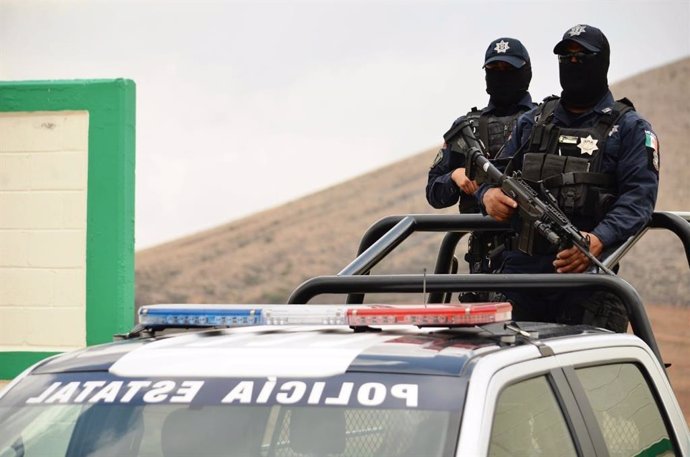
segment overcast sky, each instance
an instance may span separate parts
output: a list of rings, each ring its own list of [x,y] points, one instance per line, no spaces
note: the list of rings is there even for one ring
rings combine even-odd
[[[553,47],[569,27],[582,22],[602,28],[611,43],[612,53],[609,80],[613,82],[690,55],[690,0],[636,0],[312,1],[74,1],[0,0],[0,80],[130,78],[137,84],[136,246],[143,248],[225,223],[313,192],[435,146],[454,119],[472,107],[486,105],[482,65],[485,48],[496,37],[511,36],[520,39],[531,53],[533,69],[531,92],[536,100],[560,91]]]

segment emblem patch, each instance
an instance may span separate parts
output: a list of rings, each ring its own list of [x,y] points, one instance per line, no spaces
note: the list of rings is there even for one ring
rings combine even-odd
[[[432,163],[431,168],[432,168],[438,165],[443,159],[443,151],[446,147],[445,143],[444,146],[444,147],[438,151],[438,152]]]
[[[656,136],[653,132],[646,130],[645,133],[645,146],[649,148],[651,148],[657,151],[658,151],[658,140]]]
[[[598,140],[592,138],[589,134],[588,137],[580,139],[580,144],[578,144],[578,148],[580,149],[582,154],[592,155],[598,148],[597,146]]]
[[[645,133],[645,145],[649,154],[650,166],[658,173],[660,169],[660,158],[659,151],[658,140],[656,136],[653,132],[646,130]]]
[[[660,169],[660,160],[658,151],[654,150],[652,154],[652,165],[653,167],[656,171],[658,173]]]
[[[569,30],[568,33],[571,37],[574,36],[578,36],[583,33],[586,32],[586,27],[583,25],[576,25]]]
[[[505,40],[501,40],[501,41],[496,43],[496,45],[494,49],[497,53],[506,53],[509,48],[509,43],[504,41]]]

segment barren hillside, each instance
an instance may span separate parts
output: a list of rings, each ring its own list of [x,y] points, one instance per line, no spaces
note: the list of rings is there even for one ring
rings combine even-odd
[[[169,243],[138,252],[136,258],[137,303],[174,302],[282,302],[296,285],[314,275],[335,274],[354,258],[360,237],[372,223],[382,217],[393,214],[438,212],[427,205],[424,196],[427,170],[437,151],[436,147],[370,173],[276,208]],[[690,186],[685,182],[690,175],[685,168],[686,140],[690,127],[690,58],[636,76],[612,86],[616,97],[626,96],[634,101],[638,111],[650,120],[661,140],[661,188],[657,208],[661,210],[690,210]],[[621,275],[636,286],[646,302],[690,306],[690,270],[682,252],[682,244],[671,234],[651,232],[633,251],[623,265]],[[440,240],[440,236],[420,234],[409,239],[400,254],[392,257],[378,270],[419,274],[425,267],[432,272],[434,254]]]
[[[176,241],[138,252],[136,256],[136,304],[169,302],[192,303],[269,303],[284,302],[294,288],[308,277],[337,273],[354,258],[361,235],[379,218],[393,214],[438,212],[427,206],[424,195],[427,170],[436,153],[438,146],[370,173],[276,208]],[[620,274],[638,289],[646,303],[663,357],[673,365],[668,372],[686,416],[690,421],[690,338],[686,335],[690,322],[690,270],[681,243],[673,235],[651,231],[629,254]],[[686,170],[687,138],[690,131],[690,58],[644,73],[614,85],[612,89],[616,97],[627,96],[652,124],[660,139],[661,149],[661,186],[657,210],[690,210],[690,186],[686,183],[690,175]],[[377,268],[377,272],[421,273],[424,268],[433,271],[435,253],[441,239],[438,234],[418,234],[407,240],[401,250]],[[343,298],[323,296],[314,301],[327,302]]]

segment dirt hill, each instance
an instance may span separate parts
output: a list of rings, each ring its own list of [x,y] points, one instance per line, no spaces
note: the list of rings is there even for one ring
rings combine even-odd
[[[150,303],[283,303],[295,287],[309,277],[337,273],[354,258],[361,235],[376,220],[392,214],[421,213],[440,213],[427,205],[424,195],[428,169],[437,151],[438,146],[362,176],[292,202],[210,230],[136,253],[136,301],[138,305]],[[690,417],[690,363],[685,356],[690,350],[686,329],[690,322],[690,272],[682,245],[675,236],[657,231],[648,233],[625,259],[620,274],[636,287],[649,307],[649,312],[664,357],[673,364],[670,375],[686,414]],[[690,130],[690,58],[634,76],[611,87],[616,98],[625,96],[633,101],[638,111],[651,122],[661,141],[661,184],[657,210],[690,210],[690,188],[686,168],[687,140]],[[412,235],[376,272],[421,273],[425,267],[431,273],[441,236],[437,234]],[[314,302],[333,302],[336,297],[320,296]],[[454,213],[456,208],[448,208],[445,213]]]
[[[435,147],[370,173],[292,202],[210,230],[138,252],[136,256],[136,303],[175,302],[283,302],[293,288],[309,277],[336,273],[353,259],[361,236],[372,223],[385,215],[410,213],[439,213],[426,203],[424,193],[428,168],[439,147]],[[690,58],[636,76],[612,86],[615,97],[626,96],[634,101],[638,111],[651,122],[660,139],[661,149],[661,186],[657,210],[690,210],[690,190],[685,169],[686,140],[690,131]],[[635,248],[623,265],[621,275],[632,283],[648,302],[690,306],[690,271],[679,241],[673,235],[651,232]],[[424,267],[431,271],[440,236],[421,234],[408,239],[401,253],[388,259],[376,272],[421,273]],[[448,208],[445,212],[454,213],[456,208]]]

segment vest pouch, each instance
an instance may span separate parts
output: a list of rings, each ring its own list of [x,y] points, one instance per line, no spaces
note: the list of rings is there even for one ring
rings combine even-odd
[[[502,147],[508,140],[513,127],[517,118],[523,111],[518,112],[507,116],[498,116],[494,113],[486,114],[479,117],[477,132],[479,137],[486,147],[487,156],[491,159],[495,158]]]
[[[537,182],[542,181],[547,178],[553,177],[562,174],[566,166],[567,157],[552,154],[532,153],[525,153],[523,161],[523,178],[531,182]],[[547,187],[548,189],[558,202],[560,191],[560,187]]]
[[[583,214],[582,211],[587,207],[588,189],[588,185],[580,183],[576,183],[575,173],[582,173],[587,172],[589,165],[589,161],[585,159],[573,157],[563,157],[566,159],[562,177],[562,183],[558,193],[557,200],[561,209],[567,216],[572,217],[576,215]]]
[[[542,170],[546,154],[540,153],[527,153],[523,155],[522,173],[522,177],[529,181],[536,182],[542,179]]]

